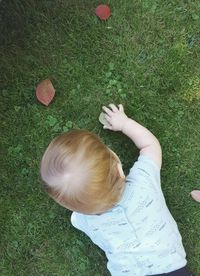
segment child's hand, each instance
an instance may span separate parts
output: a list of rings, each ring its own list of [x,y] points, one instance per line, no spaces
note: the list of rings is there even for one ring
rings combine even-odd
[[[128,118],[124,112],[124,109],[122,105],[121,104],[117,107],[113,104],[109,104],[109,108],[104,106],[101,108],[104,110],[105,114],[105,118],[109,124],[109,126],[104,126],[104,129],[109,129],[115,131],[122,131],[124,125]]]

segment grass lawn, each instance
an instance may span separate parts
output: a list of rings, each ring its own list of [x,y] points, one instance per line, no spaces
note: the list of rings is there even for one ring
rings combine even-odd
[[[1,202],[0,231],[1,235],[0,264],[0,275],[17,275],[100,276],[109,275],[106,269],[106,260],[104,254],[81,233],[72,228],[69,221],[71,213],[54,203],[42,190],[39,175],[39,165],[42,154],[51,139],[64,130],[72,128],[86,129],[95,132],[120,156],[126,173],[137,156],[137,150],[127,138],[120,134],[103,130],[98,120],[101,106],[111,102],[124,104],[127,114],[150,129],[160,140],[163,150],[162,187],[170,210],[178,224],[187,253],[189,266],[196,276],[200,276],[200,205],[192,200],[189,195],[191,189],[200,188],[200,47],[200,4],[198,0],[191,1],[133,0],[103,1],[111,6],[112,17],[106,22],[100,22],[94,15],[94,8],[101,2],[92,0],[85,1],[77,0],[1,0],[0,11],[1,44],[0,48],[1,84],[0,104],[1,110]],[[56,97],[48,108],[36,101],[35,89],[40,80],[50,78],[56,90]]]

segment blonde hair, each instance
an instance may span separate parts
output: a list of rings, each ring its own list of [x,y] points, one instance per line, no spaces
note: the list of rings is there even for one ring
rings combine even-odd
[[[90,132],[82,130],[72,130],[57,137],[50,143],[43,156],[41,163],[41,175],[45,189],[50,196],[61,205],[73,211],[76,211],[81,213],[92,214],[103,212],[113,207],[119,200],[124,182],[124,178],[120,177],[117,166],[120,162],[117,156],[104,144],[100,140],[96,135]]]

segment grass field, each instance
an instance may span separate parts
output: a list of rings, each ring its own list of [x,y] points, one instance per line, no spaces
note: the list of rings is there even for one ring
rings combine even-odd
[[[120,156],[126,173],[138,155],[136,149],[128,139],[120,134],[103,130],[98,118],[102,106],[111,102],[124,104],[127,114],[150,129],[160,140],[163,150],[162,187],[170,210],[178,224],[187,253],[189,268],[200,276],[200,206],[189,197],[191,189],[200,188],[200,46],[200,4],[198,0],[191,1],[133,0],[104,1],[111,6],[112,16],[107,22],[100,22],[94,15],[94,8],[101,2],[92,0],[88,1],[74,0],[37,0],[1,0],[0,7],[1,49],[0,47],[1,85],[0,103],[1,111],[1,213],[0,230],[1,236],[0,263],[0,275],[14,275],[103,276],[109,275],[106,269],[106,260],[104,254],[83,235],[74,229],[69,222],[70,212],[57,205],[43,191],[40,184],[39,167],[41,157],[50,140],[64,130],[72,128],[87,129],[96,133]],[[56,90],[56,97],[48,108],[37,102],[35,95],[35,89],[40,80],[50,78]]]

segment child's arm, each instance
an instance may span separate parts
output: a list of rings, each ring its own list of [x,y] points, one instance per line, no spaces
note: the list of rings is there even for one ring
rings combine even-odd
[[[162,162],[162,153],[160,144],[156,137],[148,130],[146,128],[139,124],[135,121],[127,117],[125,113],[124,112],[123,106],[120,104],[118,109],[114,104],[109,104],[110,109],[104,106],[103,109],[106,115],[105,116],[106,119],[110,125],[109,127],[103,127],[114,131],[121,131],[131,139],[135,144],[140,151],[140,153],[149,157],[161,168]]]

